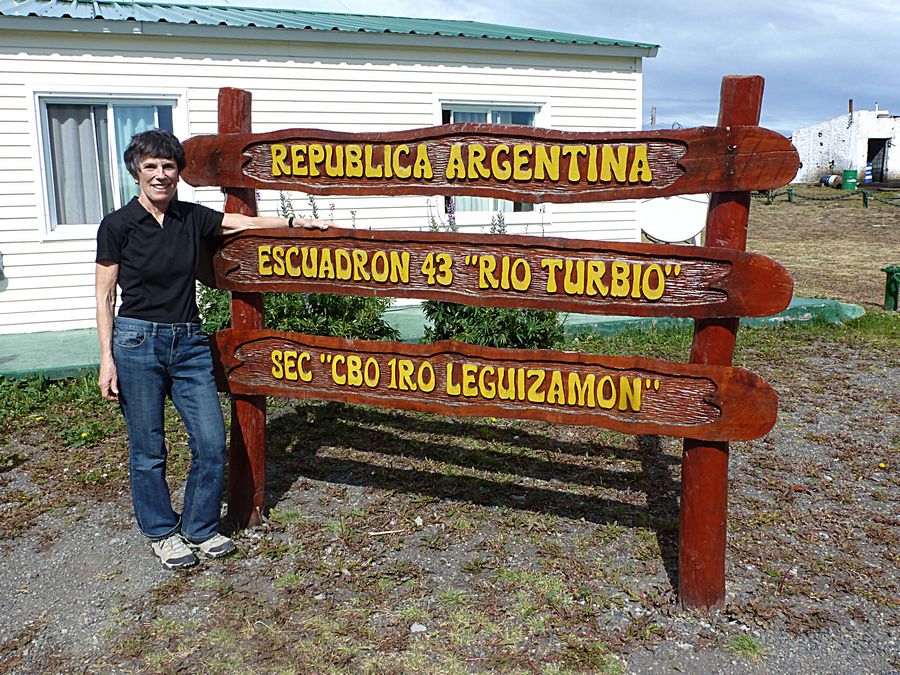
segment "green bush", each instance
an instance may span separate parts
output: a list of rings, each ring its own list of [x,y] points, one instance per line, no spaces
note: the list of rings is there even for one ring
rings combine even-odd
[[[455,339],[477,345],[507,348],[551,348],[561,341],[564,332],[562,323],[557,313],[539,310],[473,307],[438,301],[424,301],[423,312],[433,326],[426,326],[425,340]]]
[[[507,348],[552,348],[563,339],[563,323],[557,313],[550,311],[485,307],[473,307],[440,301],[426,301],[422,303],[423,314],[432,324],[425,329],[425,341],[452,339],[478,345]],[[492,218],[490,233],[499,235],[507,233],[503,213],[498,213]],[[451,229],[455,223],[451,217]]]

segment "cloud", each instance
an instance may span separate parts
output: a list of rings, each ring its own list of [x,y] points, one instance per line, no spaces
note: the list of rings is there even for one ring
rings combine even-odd
[[[845,113],[849,97],[854,99],[857,108],[894,107],[900,109],[897,69],[900,57],[900,3],[889,0],[870,0],[865,3],[825,0],[815,2],[708,0],[680,3],[651,0],[625,4],[618,0],[559,0],[551,5],[547,0],[414,0],[307,0],[303,9],[478,21],[661,44],[657,58],[645,60],[644,117],[648,121],[650,106],[656,106],[660,127],[678,123],[687,126],[713,123],[717,115],[719,84],[723,74],[760,74],[766,78],[762,124],[785,132]],[[271,6],[279,0],[233,0],[235,5],[259,4]],[[282,6],[297,6],[286,0]]]

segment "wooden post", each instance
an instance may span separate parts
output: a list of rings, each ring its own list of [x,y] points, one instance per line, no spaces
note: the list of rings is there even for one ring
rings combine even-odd
[[[725,602],[725,559],[727,511],[728,443],[685,439],[682,465],[679,546],[679,599],[684,608],[719,607]],[[707,220],[706,246],[745,250],[750,202],[750,192],[726,192],[712,194]],[[722,80],[718,126],[756,126],[759,122],[764,81],[760,76],[726,76]],[[690,363],[717,365],[731,365],[739,322],[738,318],[696,320]]]
[[[233,395],[232,399],[230,453],[229,517],[241,528],[259,523],[264,506],[266,397],[257,395]],[[219,90],[218,109],[218,133],[251,132],[251,92],[233,88],[223,88]],[[264,323],[263,294],[234,292],[232,296],[232,328],[251,329],[262,328]],[[257,216],[255,191],[251,188],[226,189],[225,212]]]

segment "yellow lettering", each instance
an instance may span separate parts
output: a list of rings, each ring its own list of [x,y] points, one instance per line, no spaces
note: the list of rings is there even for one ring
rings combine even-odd
[[[618,407],[620,411],[630,410],[635,412],[639,412],[641,408],[641,396],[643,380],[639,377],[629,381],[628,377],[622,376],[619,379],[619,403]]]
[[[383,149],[384,153],[384,170],[386,178],[393,178],[393,168],[392,147],[389,145],[385,145]]]
[[[413,177],[416,179],[431,179],[433,176],[433,172],[429,157],[427,150],[427,145],[423,144],[419,144],[417,147],[417,153],[413,169]]]
[[[300,380],[304,382],[309,382],[313,379],[313,374],[307,367],[308,362],[311,360],[311,355],[306,352],[302,352],[299,356],[297,364]]]
[[[347,357],[347,381],[349,385],[358,387],[362,385],[363,380],[362,369],[362,361],[360,357],[356,355],[351,355]]]
[[[462,365],[462,392],[464,397],[474,397],[478,395],[478,391],[476,388],[476,379],[475,375],[477,371],[477,366],[467,363]]]
[[[309,168],[305,165],[307,145],[291,145],[291,152],[293,175],[298,176],[309,176]]]
[[[611,181],[613,174],[618,182],[624,182],[626,177],[626,170],[628,150],[628,146],[616,146],[602,145],[600,180],[607,182]],[[618,156],[613,155],[616,151]]]
[[[297,352],[292,350],[283,352],[284,358],[284,369],[285,379],[294,381],[298,381],[298,372],[296,368],[297,360]]]
[[[596,406],[595,393],[595,374],[586,374],[583,385],[581,379],[578,373],[573,372],[569,374],[568,381],[568,401],[569,405],[577,405],[581,407],[586,406],[592,408]]]
[[[390,279],[392,283],[396,283],[401,282],[405,284],[409,284],[410,253],[406,251],[400,252],[390,251]]]
[[[411,168],[402,164],[400,159],[404,156],[408,158],[410,151],[409,146],[402,144],[395,149],[393,161],[394,167],[394,174],[401,179],[406,179],[410,177],[412,172]]]
[[[563,277],[565,293],[569,295],[580,295],[584,294],[585,288],[585,260],[580,260],[574,261],[570,259],[565,259],[565,272]]]
[[[436,375],[433,366],[428,361],[424,361],[418,369],[417,378],[419,390],[428,393],[432,392],[435,388],[436,384]],[[425,379],[424,373],[428,375],[428,379]]]
[[[634,155],[629,176],[629,182],[636,182],[640,181],[646,183],[651,182],[653,178],[648,159],[648,147],[645,145],[634,146]]]
[[[566,145],[562,147],[562,152],[563,156],[569,155],[568,176],[568,180],[571,182],[578,182],[580,179],[580,172],[578,162],[579,155],[587,154],[587,146],[576,146]]]
[[[547,258],[541,260],[541,268],[547,270],[547,281],[546,292],[550,294],[554,294],[558,292],[556,276],[556,271],[560,270],[563,266],[563,261],[556,259],[545,259]]]
[[[364,147],[365,163],[365,168],[364,173],[366,178],[381,178],[383,175],[383,169],[381,165],[375,166],[373,162],[374,148],[371,144]]]
[[[597,394],[598,404],[601,408],[609,410],[615,406],[617,394],[612,378],[609,376],[604,376],[597,385]],[[610,390],[609,395],[606,394],[607,388]]]
[[[509,180],[512,172],[508,159],[509,151],[509,146],[505,144],[499,144],[494,149],[491,156],[491,166],[494,178],[501,181]],[[502,152],[507,158],[500,162],[500,156]]]
[[[641,295],[641,276],[642,268],[640,263],[632,263],[631,297],[635,299],[640,299]]]
[[[596,145],[591,145],[588,149],[589,151],[587,165],[588,172],[587,179],[589,183],[596,183],[598,179],[598,168],[597,163],[598,153],[598,149]]]
[[[459,396],[461,392],[461,386],[453,381],[453,363],[447,363],[446,368],[446,390],[448,395],[453,396]]]
[[[318,166],[320,164],[325,160],[325,150],[322,144],[310,144],[308,148],[309,177],[318,177],[320,173]]]
[[[526,291],[530,286],[532,278],[532,274],[530,266],[526,259],[522,258],[517,258],[513,263],[511,274],[511,279],[512,287],[518,291]]]
[[[370,281],[370,276],[366,268],[368,261],[368,254],[366,251],[359,249],[354,249],[352,252],[353,259],[354,281]]]
[[[387,255],[382,251],[376,251],[372,258],[372,276],[375,281],[381,283],[386,282],[389,277],[389,265]]]
[[[372,356],[367,359],[364,373],[365,383],[368,387],[373,388],[377,386],[380,380],[380,367],[377,360]]]
[[[606,267],[604,262],[600,261],[587,261],[587,275],[586,292],[588,296],[594,296],[598,294],[605,298],[609,291],[608,287],[603,283],[602,279],[605,273]]]
[[[272,275],[272,268],[269,263],[271,262],[271,245],[262,245],[258,247],[258,254],[259,274],[262,276],[268,276]]]
[[[536,180],[544,180],[545,175],[552,181],[558,181],[560,173],[560,146],[550,146],[538,145],[536,150],[534,176]]]
[[[665,276],[661,267],[659,264],[654,263],[649,265],[643,276],[642,287],[642,292],[644,297],[649,300],[656,300],[663,296],[665,288]],[[655,277],[655,285],[651,285],[651,275]]]
[[[332,380],[339,385],[346,385],[347,381],[346,371],[342,374],[338,372],[338,367],[344,365],[347,359],[343,355],[335,354],[332,359],[331,367],[332,375]]]
[[[529,181],[532,177],[532,170],[529,165],[530,158],[533,152],[533,146],[518,144],[513,146],[513,179],[517,181]]]
[[[334,267],[331,254],[331,249],[325,248],[321,249],[320,256],[318,276],[319,279],[335,279]]]
[[[272,246],[272,259],[273,263],[272,270],[275,275],[282,275],[285,273],[284,248],[280,246]]]
[[[330,144],[325,146],[326,153],[325,160],[325,172],[328,177],[343,177],[344,173],[344,150],[343,146],[334,146]]]
[[[301,247],[301,263],[303,275],[308,278],[313,279],[317,278],[318,274],[318,248]]]
[[[301,276],[301,269],[294,264],[294,260],[300,253],[299,249],[293,245],[286,250],[285,258],[285,262],[288,274],[293,277],[297,277]]]
[[[516,373],[516,368],[509,368],[499,367],[498,371],[497,387],[500,400],[507,400],[511,401],[516,399],[515,375]],[[506,382],[504,382],[504,376],[506,376]]]
[[[271,146],[272,162],[272,176],[291,175],[291,171],[285,160],[287,156],[287,149],[285,145],[281,144],[274,144]]]
[[[484,161],[487,157],[487,153],[483,145],[479,144],[472,144],[468,146],[468,171],[467,175],[469,179],[490,178],[490,170],[485,166]]]
[[[495,398],[496,394],[496,385],[491,381],[486,380],[488,375],[493,376],[495,372],[494,366],[485,366],[479,371],[478,386],[482,397],[489,400]]]
[[[539,390],[545,379],[545,373],[543,370],[535,369],[527,369],[527,378],[535,378],[528,387],[527,396],[528,401],[535,403],[543,403],[545,400],[545,393]]]
[[[629,264],[621,261],[613,261],[611,269],[611,293],[612,297],[618,297],[623,298],[628,296],[630,288],[629,279]]]
[[[344,249],[335,249],[335,255],[336,277],[339,280],[350,280],[352,275],[352,265],[350,253]]]
[[[284,372],[282,359],[283,355],[281,350],[273,350],[271,353],[271,359],[273,364],[271,372],[274,378],[279,379],[283,379]]]
[[[562,375],[560,371],[554,370],[551,375],[551,379],[547,394],[547,402],[561,405],[565,405],[564,389],[562,381]]]
[[[363,176],[364,171],[362,159],[363,155],[362,148],[358,145],[347,145],[345,149],[345,154],[346,176],[358,178]]]
[[[460,144],[453,144],[450,149],[448,164],[446,172],[446,176],[448,180],[454,180],[458,178],[466,178],[465,166],[462,157],[462,149]]]
[[[494,256],[482,255],[479,258],[479,288],[484,289],[490,288],[496,290],[499,286],[499,280],[493,276],[497,266],[496,260]]]

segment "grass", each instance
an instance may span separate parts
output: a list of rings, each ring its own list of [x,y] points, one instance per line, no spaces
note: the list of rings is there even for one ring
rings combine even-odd
[[[765,650],[761,644],[751,635],[747,633],[741,633],[731,638],[728,642],[727,647],[730,652],[746,660],[753,662],[757,662],[763,659],[765,655]]]

